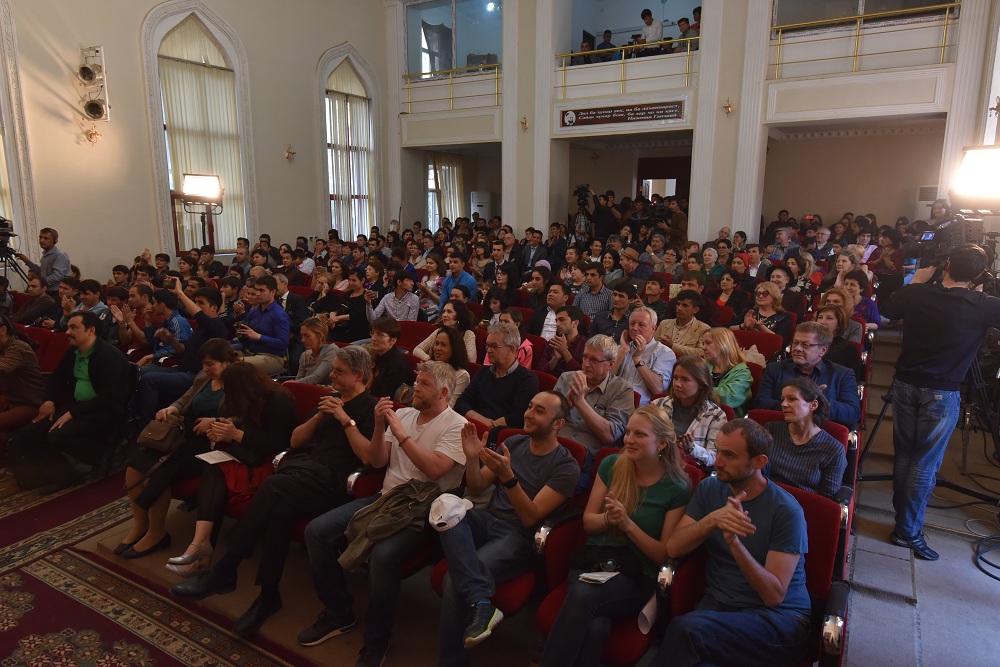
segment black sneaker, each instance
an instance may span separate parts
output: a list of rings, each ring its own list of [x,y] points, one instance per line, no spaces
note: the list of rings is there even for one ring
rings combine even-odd
[[[489,601],[482,601],[471,606],[470,619],[464,634],[464,648],[470,648],[480,643],[489,637],[494,627],[502,621],[504,614]]]
[[[372,649],[365,644],[360,651],[355,667],[382,667],[386,659],[388,648],[381,650]]]
[[[324,610],[313,625],[301,632],[298,637],[299,644],[305,646],[315,646],[331,638],[348,632],[354,629],[357,621],[353,613],[342,615],[332,614]]]
[[[939,559],[939,554],[933,550],[927,545],[924,534],[921,532],[916,537],[909,539],[903,538],[893,531],[890,535],[890,541],[892,544],[910,549],[916,557],[929,561],[935,561]]]

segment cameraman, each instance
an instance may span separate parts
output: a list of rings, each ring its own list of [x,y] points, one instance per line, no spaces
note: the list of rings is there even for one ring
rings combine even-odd
[[[594,209],[592,216],[592,238],[606,240],[608,236],[612,234],[617,221],[607,194],[597,195],[592,188],[588,188],[589,193],[593,199]]]
[[[930,281],[937,268],[929,266],[917,270],[910,284],[898,290],[884,305],[884,314],[893,320],[904,319],[902,346],[891,391],[893,406],[893,441],[895,457],[893,475],[893,504],[895,511],[895,527],[890,536],[891,543],[911,549],[918,558],[933,561],[940,556],[927,545],[922,531],[925,513],[946,448],[957,422],[960,406],[960,387],[990,327],[1000,327],[1000,300],[969,288],[988,266],[987,254],[975,244],[963,244],[951,252],[944,267],[940,283]]]

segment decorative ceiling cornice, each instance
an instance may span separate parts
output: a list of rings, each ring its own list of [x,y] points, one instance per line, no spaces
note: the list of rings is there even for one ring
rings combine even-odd
[[[874,128],[848,128],[832,130],[797,131],[787,132],[775,127],[770,128],[769,136],[777,141],[819,139],[833,139],[866,137],[901,136],[943,135],[945,126],[941,125],[898,127]]]

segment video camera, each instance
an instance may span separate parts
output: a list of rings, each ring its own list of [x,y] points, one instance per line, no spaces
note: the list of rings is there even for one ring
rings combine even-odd
[[[642,38],[642,33],[638,33],[630,35],[631,39],[628,43],[629,46],[634,46],[638,44],[638,40]]]
[[[10,239],[19,236],[14,231],[13,222],[0,216],[0,245],[5,245],[9,244]]]
[[[982,245],[984,238],[983,220],[957,215],[952,218],[933,226],[923,220],[914,221],[907,228],[908,235],[913,239],[903,246],[904,259],[917,258],[921,267],[931,265],[942,268],[951,252],[961,245],[967,243]]]
[[[578,206],[582,208],[586,208],[588,204],[590,197],[589,193],[590,189],[590,185],[588,184],[577,185],[573,192],[573,193],[577,200]]]

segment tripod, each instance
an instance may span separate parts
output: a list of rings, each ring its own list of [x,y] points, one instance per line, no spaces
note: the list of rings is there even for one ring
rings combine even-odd
[[[969,431],[975,428],[972,422],[973,417],[978,418],[981,424],[987,424],[994,443],[994,456],[1000,455],[1000,437],[997,430],[997,422],[992,417],[991,405],[978,358],[975,358],[970,369],[970,378],[960,410],[960,419],[963,437],[962,474],[965,474]],[[884,404],[866,442],[858,463],[858,481],[893,481],[893,474],[870,475],[866,477],[862,475],[863,464],[887,411],[893,400],[891,385],[890,390],[882,397]],[[938,474],[935,481],[935,486],[950,489],[987,503],[996,504],[999,500],[995,497],[948,481]]]
[[[29,279],[26,273],[18,263],[14,254],[9,245],[9,239],[0,235],[0,259],[3,263],[4,269],[4,276],[7,277],[9,269],[12,267],[16,274],[21,277],[26,287]]]

